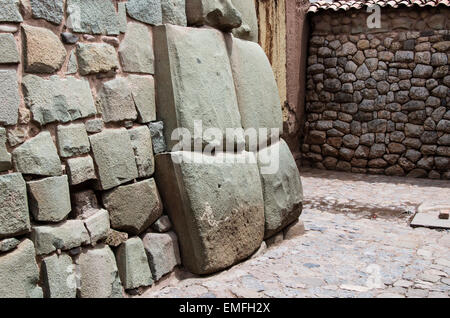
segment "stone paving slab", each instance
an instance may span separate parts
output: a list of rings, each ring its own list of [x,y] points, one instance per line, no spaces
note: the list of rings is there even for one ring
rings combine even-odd
[[[374,298],[379,297],[440,297],[449,298],[450,288],[450,231],[421,228],[410,228],[407,217],[399,217],[398,213],[381,213],[384,208],[407,210],[414,209],[424,200],[450,198],[448,182],[362,175],[351,175],[327,171],[326,176],[319,171],[302,171],[306,207],[301,217],[305,225],[306,233],[272,246],[256,256],[221,273],[206,277],[195,276],[180,268],[143,293],[142,297],[303,297],[307,298],[330,297]],[[351,203],[339,205],[333,211],[332,199],[324,200],[328,197],[338,200],[346,200]],[[340,212],[355,212],[358,207],[361,213],[335,213]],[[319,209],[310,206],[324,207]]]

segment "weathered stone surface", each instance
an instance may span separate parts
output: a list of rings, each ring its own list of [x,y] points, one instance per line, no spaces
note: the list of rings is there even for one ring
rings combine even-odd
[[[0,238],[9,237],[22,234],[30,231],[30,220],[28,210],[28,203],[26,189],[26,184],[21,174],[17,173],[0,175]]]
[[[0,172],[6,171],[10,169],[12,165],[11,162],[11,156],[7,150],[6,147],[6,141],[7,137],[6,135],[6,131],[4,128],[0,127]]]
[[[251,128],[258,129],[262,128],[273,129],[279,129],[280,135],[283,129],[283,120],[278,89],[274,74],[269,61],[262,48],[256,43],[230,37],[227,39],[229,53],[239,109],[244,130]],[[266,136],[259,136],[263,138]]]
[[[119,47],[119,55],[122,63],[123,69],[126,72],[154,74],[154,56],[151,33],[150,34],[147,27],[141,24],[131,22],[127,24],[127,31],[124,38]]]
[[[147,233],[143,238],[143,242],[154,281],[160,280],[165,275],[171,272],[176,266],[181,264],[177,235],[173,232],[163,234],[159,233]]]
[[[59,70],[64,62],[67,54],[66,50],[57,36],[51,31],[45,28],[36,27],[24,25],[22,27],[24,42],[25,70],[30,73],[53,73]]]
[[[361,64],[363,65],[359,66],[355,74],[357,79],[361,80],[365,80],[369,78],[370,76],[370,72],[366,65],[367,64]]]
[[[61,163],[57,151],[50,134],[48,131],[43,131],[33,138],[28,140],[12,152],[14,167],[16,170],[24,174],[47,176],[57,176],[62,174]]]
[[[54,255],[47,257],[42,260],[42,272],[45,298],[76,298],[77,287],[75,277],[75,267],[72,262],[72,258],[66,254],[56,255],[55,253]]]
[[[172,228],[172,224],[168,216],[167,215],[163,215],[151,226],[154,231],[161,233],[165,233],[171,230]]]
[[[148,123],[156,120],[156,110],[155,89],[155,85],[154,78],[150,76],[129,75],[127,79],[128,79],[132,95],[138,114],[138,123]]]
[[[94,192],[91,190],[85,190],[81,191],[73,192],[72,193],[73,213],[76,219],[85,219],[89,217],[95,213],[99,208],[98,202]]]
[[[358,50],[355,44],[354,44],[350,42],[345,42],[336,52],[336,56],[341,57],[350,55],[354,55]]]
[[[233,154],[227,154],[232,160],[227,163],[196,161],[189,160],[191,153],[176,152],[156,156],[156,178],[160,192],[166,205],[165,207],[174,225],[175,230],[178,234],[184,265],[191,271],[198,274],[212,273],[228,267],[249,256],[260,247],[264,235],[264,201],[259,173],[257,165],[249,162],[255,156],[251,153]],[[205,159],[202,154],[192,153],[197,159]],[[187,205],[181,202],[190,202]]]
[[[15,125],[18,120],[18,111],[20,102],[20,98],[19,94],[17,72],[14,70],[0,70],[0,100],[2,101],[0,104],[0,124],[7,125]]]
[[[70,76],[63,79],[57,76],[52,76],[49,80],[33,75],[28,75],[23,78],[22,83],[27,104],[33,114],[33,120],[42,125],[56,121],[65,123],[74,120],[94,115],[97,111],[96,110],[88,81],[83,79],[78,79]]]
[[[109,229],[107,236],[105,240],[105,243],[109,245],[109,246],[118,247],[128,239],[128,233],[122,232],[117,231],[112,229]]]
[[[70,192],[69,191],[68,177],[65,174],[64,176],[52,177],[34,181],[27,182],[27,186],[29,197],[30,210],[36,221],[49,222],[60,222],[68,215],[71,210]]]
[[[162,215],[162,205],[156,185],[153,179],[148,179],[143,181],[129,185],[121,186],[103,194],[103,202],[106,208],[110,212],[111,227],[115,229],[125,231],[132,234],[139,234],[144,231]]]
[[[137,114],[131,90],[128,81],[124,78],[116,78],[104,83],[97,96],[98,100],[98,104],[105,123],[119,121],[130,120],[134,120],[137,118]]]
[[[68,19],[67,24],[73,31],[79,33],[100,34],[119,35],[119,21],[113,2],[110,0],[67,0],[67,9]]]
[[[162,16],[162,24],[171,24],[185,26],[187,25],[187,21],[185,4],[185,0],[161,0]]]
[[[110,228],[110,224],[109,215],[108,211],[102,209],[97,211],[97,212],[83,221],[85,225],[90,237],[91,244],[95,245],[98,241],[106,239],[108,235]]]
[[[427,79],[430,78],[433,72],[433,67],[428,65],[418,64],[415,68],[413,72],[413,76],[419,78],[423,78]]]
[[[57,128],[57,132],[58,148],[60,156],[64,158],[80,155],[90,152],[90,146],[88,136],[84,124],[71,124],[66,126],[60,125]]]
[[[102,131],[104,127],[104,124],[102,119],[92,119],[85,122],[85,128],[88,133],[98,133]]]
[[[76,263],[79,264],[81,280],[81,285],[79,291],[81,298],[122,298],[123,294],[122,287],[118,271],[114,254],[108,246],[102,245],[95,247],[97,248],[84,250],[77,258]]]
[[[158,154],[166,151],[166,145],[164,137],[164,123],[161,121],[157,122],[153,122],[148,124],[148,126],[150,130],[152,140],[153,148],[153,153]]]
[[[252,41],[258,43],[259,32],[258,27],[258,20],[256,10],[255,2],[252,0],[232,0],[232,3],[242,16],[242,24],[239,28],[233,29],[233,35],[244,40]]]
[[[45,225],[33,226],[31,237],[36,247],[36,254],[39,255],[48,254],[58,249],[67,250],[90,243],[90,238],[82,220],[68,220],[64,222],[56,225]]]
[[[15,64],[20,62],[19,54],[14,36],[11,34],[0,34],[0,64],[11,64],[9,63]]]
[[[136,166],[134,154],[130,139],[127,130],[123,128],[121,129],[109,129],[97,134],[89,136],[94,158],[97,168],[99,178],[102,189],[107,190],[138,177],[138,172]]]
[[[162,22],[162,15],[161,0],[129,0],[126,5],[127,11],[129,16],[141,22],[152,25],[160,25]]]
[[[70,53],[69,62],[68,60],[66,75],[72,74],[76,74],[78,70],[78,64],[77,59],[75,54],[75,50],[72,50],[71,55]]]
[[[149,286],[153,284],[152,274],[150,270],[149,264],[142,240],[137,237],[129,239],[120,246],[116,252],[117,263],[121,280],[125,289],[132,289],[144,286]]]
[[[141,126],[128,130],[136,161],[136,165],[138,170],[138,175],[140,178],[149,177],[154,174],[154,161],[150,131],[147,126]]]
[[[33,244],[30,240],[26,239],[16,248],[18,249],[6,254],[0,254],[0,298],[42,298],[42,289],[37,285],[39,280],[39,273],[35,258],[35,250]]]
[[[101,73],[115,72],[119,67],[119,63],[116,51],[113,46],[105,43],[78,43],[76,52],[79,66],[79,71],[81,75],[85,75]]]
[[[17,239],[13,238],[10,238],[6,239],[0,240],[0,253],[3,253],[8,252],[16,248],[20,243],[21,242]]]
[[[395,61],[398,62],[410,62],[414,61],[414,52],[412,51],[396,51],[395,56]]]
[[[24,20],[23,19],[19,11],[19,2],[16,0],[4,0],[0,2],[0,22],[21,22]]]
[[[96,178],[94,163],[91,156],[85,156],[83,157],[75,158],[71,158],[66,161],[67,165],[66,167],[70,182],[71,185],[76,185],[80,184],[89,180],[95,180]]]
[[[279,232],[288,225],[298,219],[302,211],[303,193],[302,184],[295,161],[285,141],[281,139],[279,143],[266,148],[258,152],[258,163],[260,170],[263,189],[265,218],[265,238],[268,238]],[[275,168],[269,173],[263,171],[269,167]],[[278,163],[279,167],[273,166]]]
[[[64,13],[64,0],[30,0],[33,17],[39,19],[41,18],[52,23],[59,25],[62,21]]]
[[[235,28],[239,28],[242,24],[242,16],[231,0],[186,0],[186,12],[188,25],[200,26],[205,24],[221,30],[227,32]]]
[[[157,94],[157,115],[159,120],[163,120],[165,125],[165,139],[170,150],[179,141],[170,139],[175,128],[187,128],[193,137],[194,134],[194,120],[203,120],[203,130],[210,128],[220,129],[225,135],[225,128],[241,128],[241,122],[230,64],[223,34],[213,29],[191,29],[170,25],[154,27],[155,55],[159,65],[156,70]],[[211,135],[211,138],[203,141],[208,143],[214,139]]]

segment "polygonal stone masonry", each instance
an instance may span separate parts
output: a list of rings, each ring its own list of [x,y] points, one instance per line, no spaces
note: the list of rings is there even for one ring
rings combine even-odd
[[[125,289],[134,289],[143,286],[149,286],[153,284],[153,280],[143,243],[141,239],[137,237],[135,237],[127,240],[127,241],[120,245],[116,252],[116,256],[119,273],[122,283]]]
[[[156,178],[166,210],[174,224],[174,229],[178,235],[183,263],[191,272],[198,274],[209,274],[228,267],[248,257],[260,247],[264,234],[264,203],[260,178],[257,163],[252,153],[228,154],[229,162],[209,162],[199,153],[174,152],[156,156]],[[196,156],[198,161],[190,159],[192,155]]]
[[[58,249],[65,250],[69,250],[90,243],[89,233],[85,227],[83,221],[79,220],[68,220],[64,222],[54,225],[39,225],[33,226],[32,231],[31,238],[35,246],[37,255],[49,254]]]
[[[33,17],[39,19],[43,19],[47,21],[57,25],[61,24],[64,14],[64,0],[30,0],[30,3]]]
[[[29,232],[31,228],[28,207],[28,202],[27,198],[26,185],[25,181],[20,173],[12,173],[10,174],[0,175],[0,238],[11,237]]]
[[[65,123],[74,120],[94,115],[97,113],[88,81],[84,79],[78,79],[70,76],[63,79],[58,76],[52,76],[47,80],[43,78],[32,75],[26,75],[22,81],[27,104],[33,114],[33,120],[42,125],[53,122],[60,122]]]
[[[231,37],[227,37],[227,43],[230,59],[238,103],[240,113],[244,130],[251,128],[256,129],[264,128],[268,129],[268,137],[271,134],[270,129],[278,129],[281,136],[283,128],[283,120],[279,95],[277,85],[272,68],[268,59],[262,48],[256,43],[250,41],[246,41]],[[260,136],[264,140],[266,136]]]
[[[44,296],[47,298],[75,298],[77,290],[75,267],[70,256],[66,254],[57,255],[56,253],[51,256],[45,257],[42,261],[41,269],[43,276]]]
[[[38,286],[39,276],[39,272],[35,257],[35,250],[33,244],[30,240],[26,239],[21,242],[17,248],[11,252],[4,254],[0,254],[0,298],[42,298],[43,294],[42,289]]]
[[[6,131],[4,128],[0,127],[0,172],[9,170],[11,167],[11,156],[7,150],[6,147],[6,141],[7,137],[6,135]]]
[[[67,175],[62,175],[64,176],[53,177],[27,182],[27,186],[29,199],[29,205],[30,211],[36,221],[45,222],[51,222],[55,223],[61,221],[68,215],[72,208],[71,207],[70,195],[68,179]]]
[[[185,0],[161,0],[162,16],[162,24],[171,24],[175,25],[186,26],[187,22]]]
[[[269,238],[282,230],[287,226],[298,219],[302,211],[303,193],[302,185],[298,168],[289,148],[284,140],[281,138],[279,142],[259,151],[257,155],[261,176],[265,208],[265,239]]]
[[[161,0],[130,0],[126,3],[126,7],[128,15],[134,19],[147,24],[154,25],[160,25],[162,22],[162,15]]]
[[[3,103],[0,103],[0,124],[7,125],[15,125],[18,120],[18,113],[20,101],[17,73],[15,70],[0,70],[0,99]]]
[[[200,26],[205,24],[226,32],[228,32],[235,28],[239,28],[242,24],[242,16],[231,0],[186,0],[186,12],[188,25]]]
[[[146,26],[141,24],[131,22],[127,24],[127,31],[124,38],[119,47],[119,55],[123,66],[123,70],[127,72],[140,73],[154,74],[154,55],[153,51],[152,38],[151,34]]]
[[[148,123],[152,121],[156,121],[156,111],[155,88],[155,82],[153,77],[149,76],[129,75],[128,78],[129,84],[134,102],[138,113],[138,119],[137,119],[139,123]]]
[[[20,62],[19,54],[14,36],[11,34],[0,34],[0,64],[15,64]]]
[[[57,176],[62,174],[61,164],[55,145],[49,132],[47,131],[43,131],[36,136],[30,139],[15,149],[12,153],[15,171],[16,170],[24,174],[46,176]]]
[[[75,263],[79,265],[80,273],[80,281],[79,296],[82,298],[122,298],[123,294],[121,281],[119,275],[115,257],[109,246],[103,244],[91,249],[85,249],[77,258]]]
[[[110,214],[111,227],[117,230],[124,231],[136,235],[144,231],[162,215],[163,208],[155,182],[152,178],[132,184],[120,186],[103,194],[103,204]]]
[[[97,211],[91,216],[84,220],[84,222],[90,236],[91,244],[94,245],[99,241],[106,239],[108,235],[110,228],[110,224],[109,215],[108,211],[102,209]]]
[[[217,30],[188,28],[170,25],[164,25],[153,28],[155,56],[157,63],[155,79],[157,83],[157,112],[158,120],[164,121],[165,129],[164,133],[166,142],[170,150],[179,141],[171,140],[173,131],[177,128],[186,128],[194,138],[194,122],[202,120],[203,130],[214,127],[222,131],[224,136],[227,128],[241,128],[241,118],[239,114],[235,89],[229,60],[223,34]],[[202,138],[203,143],[212,141],[212,138]]]
[[[132,180],[138,177],[138,171],[136,165],[134,153],[129,135],[126,129],[123,128],[119,129],[108,129],[94,135],[89,136],[94,159],[97,169],[100,185],[103,190],[107,190]]]
[[[110,0],[67,0],[67,15],[68,13],[67,23],[69,28],[78,33],[98,34],[119,35],[119,21],[117,13],[116,14],[114,3]]]
[[[114,74],[119,67],[119,63],[116,50],[111,45],[104,43],[78,43],[76,52],[79,70],[81,75],[87,75],[101,73],[112,73]]]
[[[58,71],[64,62],[67,54],[66,50],[57,36],[51,31],[45,28],[35,27],[26,25],[22,25],[22,29],[24,41],[25,70],[30,73],[52,73]]]
[[[152,141],[149,128],[145,126],[140,126],[128,130],[136,161],[136,165],[138,170],[138,175],[140,178],[149,177],[153,175],[155,167],[153,153],[152,145]]]
[[[137,117],[137,113],[134,102],[131,89],[129,86],[128,80],[124,78],[115,78],[115,79],[105,82],[97,95],[98,104],[105,123],[112,122],[116,122],[128,120],[135,120]]]
[[[60,156],[64,158],[71,157],[84,154],[90,152],[90,145],[87,133],[84,124],[71,124],[66,126],[60,125],[57,128],[57,134],[58,148]]]
[[[165,275],[171,272],[176,266],[181,264],[181,260],[179,252],[178,241],[176,234],[173,231],[168,233],[148,233],[144,235],[142,239],[154,280],[157,281],[161,279]]]
[[[66,164],[66,168],[67,174],[69,178],[70,185],[77,185],[85,182],[91,180],[95,180],[97,179],[95,171],[95,168],[93,160],[91,156],[85,156],[83,157],[73,158],[67,159]]]

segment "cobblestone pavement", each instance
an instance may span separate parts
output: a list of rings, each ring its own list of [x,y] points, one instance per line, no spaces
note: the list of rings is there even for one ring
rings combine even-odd
[[[414,210],[421,202],[429,200],[450,203],[450,186],[448,181],[421,180],[378,176],[351,175],[340,173],[314,171],[302,171],[306,205],[301,218],[304,222],[306,230],[305,234],[272,246],[258,255],[228,270],[212,276],[199,278],[179,269],[145,292],[143,297],[430,297],[450,297],[450,231],[440,231],[423,228],[414,229],[408,226],[408,211]]]

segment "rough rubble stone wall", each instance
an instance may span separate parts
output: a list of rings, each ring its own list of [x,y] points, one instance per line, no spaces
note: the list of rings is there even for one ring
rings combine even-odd
[[[433,9],[382,9],[382,29],[368,29],[366,23],[367,13],[355,10],[337,13],[326,11],[312,16],[312,32],[309,45],[306,104],[307,118],[303,148],[303,163],[318,168],[366,173],[450,179],[450,8],[441,6]]]
[[[134,0],[122,1],[100,0],[1,0],[0,5],[0,297],[123,297],[155,283],[180,264],[199,274],[221,270],[249,256],[266,240],[287,230],[292,235],[299,231],[298,226],[290,226],[301,213],[302,192],[300,179],[292,155],[283,141],[270,147],[279,147],[284,165],[271,179],[264,180],[258,171],[268,162],[260,160],[248,165],[192,165],[184,163],[177,167],[164,166],[165,158],[181,154],[170,153],[164,135],[167,129],[192,127],[189,119],[176,117],[182,110],[193,119],[203,119],[224,129],[249,123],[258,127],[281,127],[281,110],[274,77],[266,56],[256,42],[256,16],[253,0],[238,3],[242,13],[229,1],[201,0]],[[254,153],[237,153],[237,157],[266,158],[264,149]],[[193,28],[186,26],[194,17],[199,19]],[[249,116],[259,107],[256,119]],[[283,191],[273,188],[282,183]],[[205,24],[216,28],[199,28]]]

